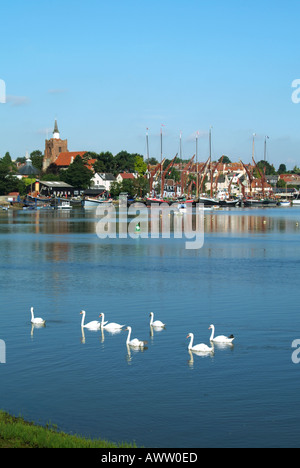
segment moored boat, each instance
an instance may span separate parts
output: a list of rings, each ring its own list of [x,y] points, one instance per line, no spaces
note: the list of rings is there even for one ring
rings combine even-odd
[[[111,200],[107,200],[90,198],[86,197],[85,200],[84,207],[87,208],[97,208],[97,207],[102,205],[107,206],[105,205],[109,206],[113,203],[112,202]]]

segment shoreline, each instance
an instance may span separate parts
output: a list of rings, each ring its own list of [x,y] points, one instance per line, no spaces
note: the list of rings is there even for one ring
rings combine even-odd
[[[137,448],[135,444],[125,443],[127,442],[116,443],[100,439],[92,439],[77,435],[71,435],[58,430],[55,426],[51,425],[43,426],[37,425],[33,422],[26,421],[21,417],[15,417],[4,411],[0,411],[0,448],[104,448],[113,448],[117,449],[122,448]]]

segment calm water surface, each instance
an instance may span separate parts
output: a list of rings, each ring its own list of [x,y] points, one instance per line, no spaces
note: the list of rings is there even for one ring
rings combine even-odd
[[[1,291],[0,338],[6,342],[7,364],[0,364],[0,408],[42,424],[50,422],[69,432],[116,441],[132,441],[147,447],[189,448],[204,447],[298,446],[300,438],[300,408],[298,402],[300,366],[292,363],[292,342],[300,336],[299,291],[300,241],[300,209],[282,209],[221,211],[205,214],[205,245],[200,251],[186,251],[183,239],[113,239],[99,240],[95,233],[97,219],[92,212],[74,211],[70,213],[26,212],[0,213],[0,283]],[[102,311],[108,320],[132,326],[134,336],[148,341],[148,349],[143,352],[128,351],[125,344],[127,333],[113,334],[80,330],[81,309],[87,311],[87,321],[96,320]],[[215,355],[204,357],[188,354],[186,335],[193,331],[197,343],[209,343],[208,326],[215,323],[217,334],[235,334],[235,347],[215,348]],[[48,320],[45,329],[32,329],[30,322],[30,306],[35,306],[36,314]],[[168,325],[165,331],[150,333],[149,315],[151,311]]]

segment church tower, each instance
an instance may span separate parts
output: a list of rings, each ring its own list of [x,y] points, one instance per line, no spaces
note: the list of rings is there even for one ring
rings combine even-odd
[[[60,153],[64,152],[68,152],[68,141],[60,139],[60,133],[58,127],[57,120],[55,120],[54,130],[53,133],[53,137],[49,140],[45,140],[45,150],[43,164],[43,171],[46,171],[50,164],[54,163],[58,157]]]

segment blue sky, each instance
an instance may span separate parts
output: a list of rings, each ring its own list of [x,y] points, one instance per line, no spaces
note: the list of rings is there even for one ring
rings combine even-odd
[[[252,149],[252,133],[256,133],[255,159],[262,160],[264,136],[268,134],[268,160],[276,166],[283,162],[290,168],[300,164],[300,106],[292,103],[292,82],[300,77],[299,28],[300,2],[295,0],[284,1],[197,0],[153,0],[149,1],[123,0],[47,0],[12,0],[1,5],[0,52],[0,78],[6,82],[7,104],[0,104],[0,156],[9,151],[14,158],[37,149],[44,150],[45,137],[53,131],[54,119],[57,118],[62,138],[68,138],[70,151],[110,151],[115,154],[122,150],[146,154],[145,132],[149,128],[150,156],[160,158],[159,132],[164,123],[164,156],[171,158],[179,151],[179,135],[182,131],[184,157],[191,157],[195,152],[195,135],[199,130],[199,160],[206,160],[209,154],[208,129],[213,126],[213,158],[226,154],[233,160],[251,161]]]

